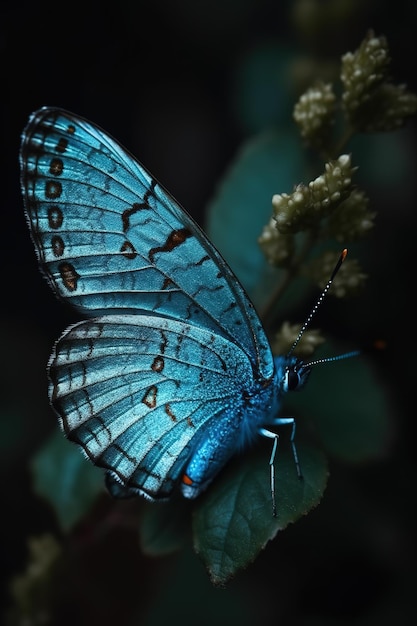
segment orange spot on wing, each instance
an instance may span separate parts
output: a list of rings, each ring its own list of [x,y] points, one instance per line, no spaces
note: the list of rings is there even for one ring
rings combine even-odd
[[[182,477],[182,482],[187,485],[191,486],[193,483],[192,479],[187,475],[185,473]]]

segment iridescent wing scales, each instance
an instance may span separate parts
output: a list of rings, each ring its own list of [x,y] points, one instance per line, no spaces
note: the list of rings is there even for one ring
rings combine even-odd
[[[239,345],[250,359],[260,379],[269,379],[273,372],[273,361],[268,343],[256,312],[234,275],[194,221],[129,153],[103,131],[87,121],[58,109],[44,108],[32,115],[24,134],[21,157],[23,190],[27,215],[41,264],[55,292],[85,312],[128,313],[148,312],[192,322],[212,330]]]
[[[245,382],[252,376],[250,363],[232,343],[208,331],[174,320],[151,316],[111,315],[79,323],[68,330],[58,343],[50,364],[52,401],[60,416],[62,427],[68,438],[81,445],[90,460],[114,473],[122,484],[153,498],[165,498],[170,495],[193,448],[196,437],[202,438],[206,424],[213,418],[223,420],[230,417],[230,407],[236,416],[242,408],[238,400]]]
[[[55,293],[76,306],[84,314],[100,316],[72,327],[58,341],[50,361],[50,397],[68,437],[80,444],[93,462],[107,469],[126,489],[134,489],[153,498],[169,497],[191,457],[198,481],[212,478],[236,448],[235,431],[245,417],[245,402],[261,389],[269,395],[274,366],[269,345],[255,310],[233,273],[193,220],[129,153],[102,130],[83,119],[59,109],[43,108],[32,115],[23,135],[21,155],[22,183],[26,213],[40,264]],[[256,430],[259,423],[246,420],[245,431]],[[266,411],[259,398],[259,413]],[[191,496],[198,495],[198,485]]]

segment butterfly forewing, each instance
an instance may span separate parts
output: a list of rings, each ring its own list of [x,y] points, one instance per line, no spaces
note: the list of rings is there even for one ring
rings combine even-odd
[[[131,155],[102,130],[83,119],[59,109],[43,108],[32,115],[23,136],[21,157],[23,194],[32,235],[42,267],[56,293],[89,314],[150,313],[187,322],[201,328],[209,329],[239,346],[249,358],[258,380],[269,379],[273,373],[273,362],[269,346],[256,312],[231,270],[192,219]]]

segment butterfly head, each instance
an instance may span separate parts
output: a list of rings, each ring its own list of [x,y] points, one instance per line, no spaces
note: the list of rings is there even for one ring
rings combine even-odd
[[[285,392],[298,390],[302,389],[307,381],[313,367],[319,364],[337,361],[357,356],[361,353],[358,349],[349,352],[330,357],[314,360],[307,363],[300,359],[294,356],[276,357],[275,360],[279,390]]]
[[[283,391],[293,391],[302,389],[306,382],[311,371],[311,367],[303,362],[303,361],[295,357],[290,357],[289,361],[285,367],[280,385]]]
[[[279,395],[283,392],[294,391],[302,389],[307,381],[308,378],[311,371],[310,365],[299,358],[286,355],[288,356],[279,356],[275,357],[276,377],[277,386]]]

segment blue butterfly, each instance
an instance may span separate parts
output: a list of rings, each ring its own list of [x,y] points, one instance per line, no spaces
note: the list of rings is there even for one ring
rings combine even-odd
[[[32,114],[23,134],[21,152],[21,181],[28,223],[41,268],[55,294],[75,306],[86,320],[69,327],[55,345],[49,364],[49,397],[66,437],[81,446],[90,461],[106,470],[108,488],[115,497],[140,494],[151,500],[169,499],[178,488],[186,498],[196,498],[210,483],[237,450],[246,448],[259,435],[273,439],[272,465],[278,439],[273,427],[292,423],[292,445],[297,468],[301,476],[294,441],[295,419],[277,417],[284,392],[304,386],[312,366],[290,355],[273,357],[265,332],[252,304],[233,272],[191,217],[132,155],[100,128],[82,118],[58,108],[45,107]]]

